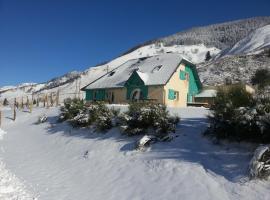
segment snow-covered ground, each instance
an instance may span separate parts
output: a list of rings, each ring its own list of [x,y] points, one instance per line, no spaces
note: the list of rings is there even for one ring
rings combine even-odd
[[[110,200],[165,200],[185,199],[190,200],[196,199],[205,200],[249,199],[264,200],[269,199],[270,183],[262,181],[249,181],[247,177],[247,168],[255,146],[244,144],[227,144],[215,145],[201,134],[207,126],[206,114],[209,112],[203,108],[170,109],[170,111],[181,115],[181,122],[177,128],[176,137],[170,142],[156,143],[146,152],[134,151],[134,141],[139,138],[122,136],[116,128],[105,134],[92,132],[88,129],[74,129],[65,123],[57,123],[58,108],[46,109],[35,109],[32,114],[25,112],[19,112],[15,123],[8,118],[13,114],[8,109],[4,111],[4,120],[2,128],[6,133],[0,143],[1,147],[0,156],[5,168],[15,175],[15,180],[21,180],[23,190],[15,187],[14,191],[18,192],[19,199],[27,199],[26,195],[19,193],[23,191],[30,191],[33,196],[43,200],[98,200],[103,199]],[[35,124],[39,115],[48,114],[48,122],[39,125]],[[0,183],[0,197],[5,194],[9,184],[5,184],[1,178]],[[0,165],[0,178],[2,175],[2,165]],[[13,199],[4,195],[2,199]]]
[[[18,200],[18,199],[22,200],[26,200],[35,199],[33,195],[30,195],[30,194],[26,189],[23,183],[7,169],[5,165],[0,158],[0,199],[3,200]],[[0,128],[0,139],[1,141],[6,133],[5,131],[4,131]],[[4,152],[4,151],[3,147],[0,146],[1,147],[1,151]]]

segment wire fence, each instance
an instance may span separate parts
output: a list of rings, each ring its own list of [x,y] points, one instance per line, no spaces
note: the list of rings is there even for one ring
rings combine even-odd
[[[16,119],[17,111],[22,111],[32,113],[33,108],[45,107],[43,108],[48,108],[56,106],[61,106],[67,98],[76,98],[83,99],[85,95],[80,92],[63,92],[61,93],[59,89],[58,91],[54,92],[43,93],[23,95],[21,96],[19,95],[15,97],[5,98],[0,99],[0,127],[1,127],[3,120],[4,117],[11,119],[15,121]],[[11,116],[4,116],[3,108],[9,108],[12,112]]]

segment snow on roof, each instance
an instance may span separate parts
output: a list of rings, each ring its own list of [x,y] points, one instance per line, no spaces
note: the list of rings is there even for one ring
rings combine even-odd
[[[197,97],[216,97],[217,91],[213,89],[206,89],[204,90],[198,94],[194,96]]]
[[[145,83],[148,81],[149,77],[147,73],[139,72],[141,71],[136,71],[139,76],[144,82]]]
[[[151,57],[148,57],[130,60],[98,79],[91,83],[83,89],[91,89],[112,88],[116,88],[123,87],[126,82],[135,70],[140,77],[144,81],[145,85],[164,85],[169,80],[171,76],[179,65],[182,60],[190,62],[179,54],[173,53],[168,54],[164,54]]]

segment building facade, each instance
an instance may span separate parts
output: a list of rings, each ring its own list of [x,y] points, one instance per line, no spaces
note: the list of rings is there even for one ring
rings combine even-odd
[[[156,56],[131,60],[127,62],[84,87],[82,90],[86,92],[86,101],[103,101],[115,104],[124,104],[133,101],[151,101],[167,105],[173,107],[185,107],[189,103],[194,102],[194,98],[201,90],[202,86],[195,65],[178,54],[171,53]]]

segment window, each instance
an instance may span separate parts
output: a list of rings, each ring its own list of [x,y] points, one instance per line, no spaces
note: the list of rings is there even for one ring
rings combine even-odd
[[[172,89],[169,89],[168,94],[168,99],[171,100],[178,100],[179,98],[179,92]]]
[[[110,72],[108,76],[113,76],[115,73],[115,71],[111,71],[113,72]]]
[[[186,73],[185,76],[186,80],[189,81],[189,73]]]
[[[180,79],[182,80],[186,80],[186,72],[182,70],[180,70]]]
[[[160,70],[162,66],[163,65],[159,65],[155,67],[154,67],[152,71],[152,73],[153,73]]]
[[[179,100],[179,92],[178,91],[174,91],[174,99]]]

